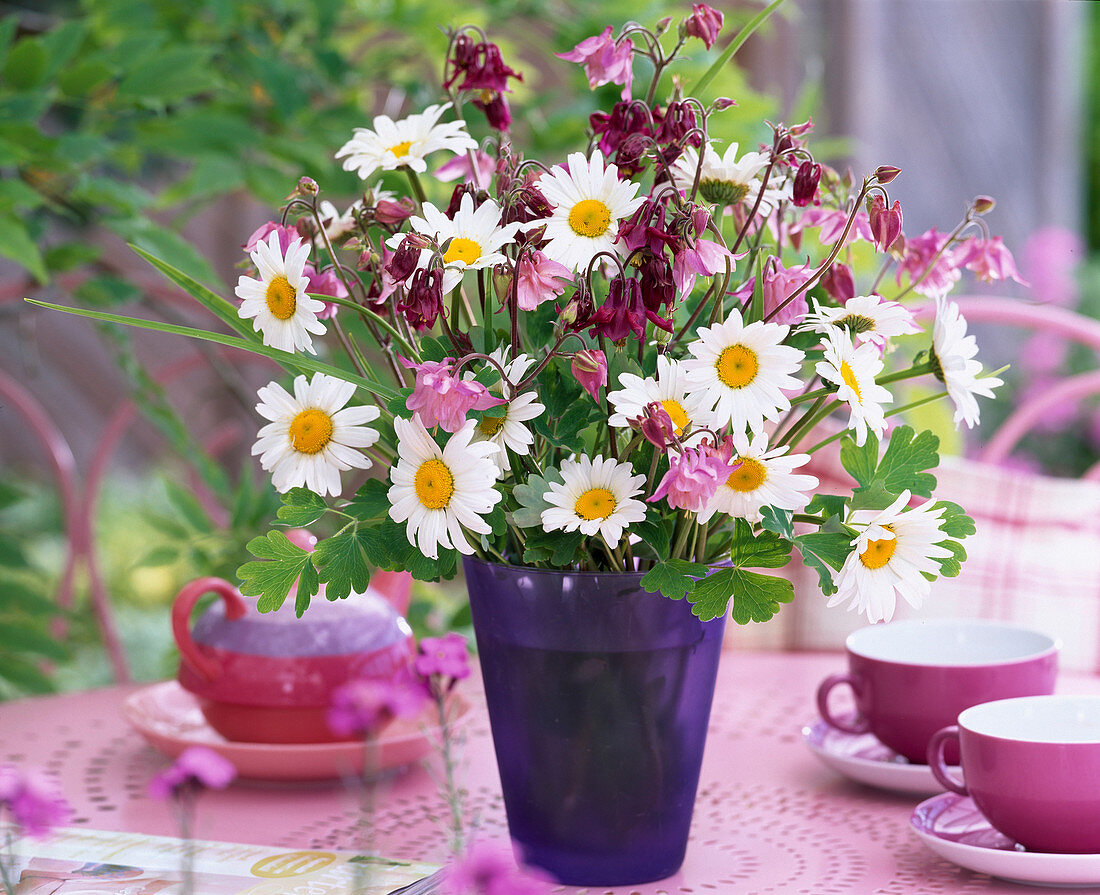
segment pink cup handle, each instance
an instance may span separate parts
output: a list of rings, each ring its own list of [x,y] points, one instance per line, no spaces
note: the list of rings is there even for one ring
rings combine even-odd
[[[834,673],[823,680],[817,691],[817,704],[821,717],[831,726],[844,732],[855,734],[864,734],[871,730],[869,719],[859,716],[852,720],[838,717],[832,713],[828,704],[828,696],[832,689],[839,684],[847,684],[858,697],[862,686],[859,679],[849,673]]]
[[[207,681],[214,681],[221,673],[221,666],[219,662],[200,651],[192,638],[190,630],[190,616],[198,600],[208,592],[216,593],[224,600],[226,619],[235,620],[245,614],[247,607],[237,589],[228,581],[214,577],[206,577],[191,582],[183,587],[173,601],[171,616],[173,635],[181,654],[182,661]]]
[[[969,793],[963,781],[957,781],[949,774],[944,752],[948,741],[953,740],[959,742],[959,727],[952,725],[936,732],[929,742],[927,753],[927,761],[934,776],[940,784],[948,790],[967,797]]]

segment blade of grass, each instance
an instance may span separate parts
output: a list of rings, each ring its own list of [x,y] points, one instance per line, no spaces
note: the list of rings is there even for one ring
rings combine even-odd
[[[693,96],[698,96],[711,82],[717,75],[720,69],[727,63],[746,41],[786,0],[774,0],[770,4],[746,24],[707,71],[686,95]]]

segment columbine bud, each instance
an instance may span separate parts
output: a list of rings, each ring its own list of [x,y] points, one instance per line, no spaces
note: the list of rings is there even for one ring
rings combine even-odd
[[[793,202],[795,206],[802,207],[809,205],[813,200],[816,194],[822,171],[821,165],[810,161],[805,161],[800,164],[795,177],[793,187]]]
[[[877,248],[881,251],[888,251],[893,243],[902,232],[902,213],[899,200],[895,202],[888,210],[881,195],[876,194],[871,201],[868,211],[870,227]]]
[[[495,293],[500,303],[503,304],[510,300],[512,287],[513,278],[511,274],[507,273],[503,267],[494,267],[492,271],[492,281]]]
[[[901,173],[901,169],[895,166],[888,165],[878,166],[875,172],[875,176],[879,184],[889,184]]]
[[[985,214],[993,210],[995,206],[995,201],[992,197],[984,195],[978,195],[973,201],[972,205],[973,209],[976,214]]]
[[[668,345],[671,341],[673,336],[673,332],[665,330],[659,326],[655,326],[653,332],[654,339],[659,345],[664,346]]]
[[[672,16],[667,16],[657,22],[654,31],[655,36],[659,37],[665,33],[669,27],[672,21]]]
[[[703,41],[707,50],[712,47],[722,27],[724,18],[722,12],[701,3],[692,5],[692,14],[684,21],[684,32],[687,36],[696,37]]]
[[[574,355],[571,367],[573,373],[578,382],[595,401],[599,401],[599,390],[607,384],[608,378],[607,362],[603,351],[596,349],[584,349],[579,351]]]
[[[829,296],[843,305],[855,295],[854,281],[851,268],[841,262],[836,262],[826,271],[821,280],[821,284]]]
[[[378,223],[385,224],[395,224],[407,219],[414,213],[415,207],[411,199],[407,197],[397,201],[386,199],[380,200],[375,207],[375,218]]]
[[[386,267],[387,271],[395,281],[402,282],[406,280],[419,265],[421,251],[429,245],[427,238],[419,234],[408,234],[398,247],[391,258]]]
[[[311,178],[307,176],[302,176],[299,181],[297,187],[298,194],[305,196],[316,195],[319,191],[318,184]]]
[[[737,101],[727,97],[720,97],[713,102],[713,109],[716,111],[723,111],[729,108],[737,106]]]
[[[665,451],[677,441],[677,429],[669,414],[660,402],[651,402],[645,406],[643,415],[630,420],[631,424],[640,430],[641,434],[658,449]]]

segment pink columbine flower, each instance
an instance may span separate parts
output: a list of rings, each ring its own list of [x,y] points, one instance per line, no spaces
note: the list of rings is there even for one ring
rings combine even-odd
[[[670,455],[670,468],[651,497],[646,500],[652,503],[664,497],[669,506],[676,509],[685,509],[696,513],[702,511],[713,497],[719,486],[727,480],[736,467],[720,455],[701,447],[685,450],[681,455]]]
[[[906,238],[905,253],[896,271],[896,282],[900,284],[903,275],[908,275],[917,293],[930,298],[946,295],[960,278],[959,265],[952,250],[945,250],[939,256],[926,276],[918,284],[917,281],[949,238],[932,228],[919,236]]]
[[[571,365],[571,369],[578,382],[593,399],[598,402],[600,389],[606,386],[608,381],[608,370],[607,361],[603,351],[596,349],[583,349],[575,353]]]
[[[792,200],[795,206],[800,207],[808,206],[815,198],[822,172],[822,165],[807,160],[801,163],[795,175],[792,192]]]
[[[732,271],[735,261],[744,255],[735,255],[719,243],[701,237],[705,231],[710,215],[705,209],[697,208],[692,212],[692,229],[696,238],[692,239],[685,238],[678,243],[674,249],[673,268],[673,279],[680,295],[688,297],[694,287],[697,276],[711,276],[726,270],[727,262]]]
[[[1024,265],[1033,295],[1040,301],[1066,307],[1076,306],[1078,289],[1074,270],[1083,258],[1083,248],[1080,238],[1070,230],[1058,227],[1048,227],[1036,231],[1028,239],[1024,249]]]
[[[684,34],[701,39],[708,50],[712,47],[722,27],[724,18],[723,13],[704,4],[692,4],[692,14],[684,22]]]
[[[875,245],[881,251],[888,251],[902,233],[903,217],[900,202],[896,200],[888,209],[882,195],[876,194],[871,201],[871,207],[868,214],[870,228],[873,235]]]
[[[417,716],[424,708],[430,698],[427,682],[407,666],[402,666],[388,678],[356,678],[333,691],[326,719],[332,734],[342,737],[373,733],[394,718],[408,718]]]
[[[266,242],[272,232],[278,233],[281,252],[285,255],[293,240],[301,238],[301,234],[294,228],[288,228],[277,222],[269,221],[257,228],[249,237],[242,249],[247,253],[253,252],[259,242]]]
[[[851,269],[848,265],[838,262],[834,262],[822,277],[820,281],[822,288],[824,288],[828,295],[842,305],[855,296],[855,290],[853,274]]]
[[[387,225],[400,223],[413,215],[415,211],[415,206],[410,198],[405,197],[398,200],[387,199],[383,198],[378,201],[374,210],[375,218],[378,223]]]
[[[428,361],[417,364],[401,358],[404,367],[417,371],[413,394],[407,400],[406,405],[409,411],[419,415],[422,423],[427,429],[439,425],[446,431],[453,433],[458,431],[465,425],[468,413],[472,410],[481,411],[507,403],[502,399],[493,396],[485,386],[472,379],[462,379],[451,371],[456,359],[449,357],[439,362]]]
[[[347,289],[333,270],[329,269],[319,273],[312,264],[307,263],[302,271],[308,282],[307,293],[325,296],[333,296],[339,298],[346,298],[348,294]],[[339,306],[331,302],[324,302],[324,309],[317,314],[318,319],[326,320],[335,317]]]
[[[71,806],[61,794],[55,781],[34,770],[23,772],[11,765],[0,765],[0,807],[6,806],[16,824],[27,835],[37,838],[45,837],[55,827],[68,821],[73,812]]]
[[[470,674],[466,638],[457,632],[448,632],[444,637],[426,637],[421,640],[419,646],[419,653],[414,662],[416,672],[426,678],[435,675],[455,681],[467,678]]]
[[[446,868],[443,889],[444,895],[545,895],[553,884],[550,878],[533,869],[518,867],[510,849],[504,843],[484,841],[478,841]]]
[[[455,156],[439,168],[434,174],[437,179],[444,182],[450,182],[462,177],[466,183],[470,183],[479,189],[487,189],[496,170],[496,160],[480,149],[473,152],[474,159],[476,166],[471,163],[470,152]]]
[[[1029,285],[1019,274],[1012,254],[1004,245],[1001,237],[985,238],[969,238],[956,251],[956,264],[975,273],[978,279],[990,284],[1000,281],[1011,279],[1022,285]]]
[[[612,36],[613,28],[609,25],[600,35],[587,38],[576,45],[570,52],[555,54],[560,58],[583,64],[591,89],[608,83],[623,84],[622,99],[627,100],[631,97],[633,44],[630,39],[622,40],[617,44]]]
[[[570,269],[559,263],[550,259],[542,251],[534,250],[523,254],[517,265],[517,304],[520,309],[527,311],[534,311],[539,304],[557,297],[565,291],[567,283],[572,280],[574,275]]]
[[[154,776],[149,784],[148,791],[150,796],[157,799],[166,799],[176,794],[186,787],[203,787],[215,789],[224,789],[237,777],[237,771],[233,764],[227,759],[207,747],[201,746],[192,746],[185,749],[178,757],[172,766]]]
[[[762,279],[764,315],[772,322],[781,324],[796,325],[802,322],[809,309],[805,290],[788,303],[773,317],[767,316],[781,306],[788,296],[805,283],[811,275],[808,262],[799,267],[786,269],[776,256],[766,268]]]

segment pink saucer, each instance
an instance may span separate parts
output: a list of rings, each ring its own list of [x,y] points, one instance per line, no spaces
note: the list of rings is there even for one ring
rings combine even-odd
[[[328,780],[362,772],[365,752],[363,742],[356,741],[316,744],[267,744],[230,742],[208,725],[195,698],[175,681],[165,681],[136,690],[123,702],[122,713],[131,726],[155,748],[172,757],[178,756],[185,748],[195,745],[207,746],[233,763],[241,778],[274,781]],[[431,751],[438,735],[434,704],[417,718],[394,720],[379,736],[372,760],[378,772],[415,763]],[[460,717],[467,707],[457,700],[454,707]]]
[[[994,829],[970,799],[953,793],[944,793],[920,803],[914,810],[910,822],[911,827],[926,845],[938,855],[962,867],[1018,883],[1063,887],[1092,887],[1100,885],[1100,854],[1062,854],[1029,852]]]
[[[934,777],[928,765],[915,765],[883,744],[872,733],[854,734],[838,730],[820,719],[802,729],[803,741],[824,764],[852,780],[874,787],[904,793],[924,795],[940,792],[944,789]]]

